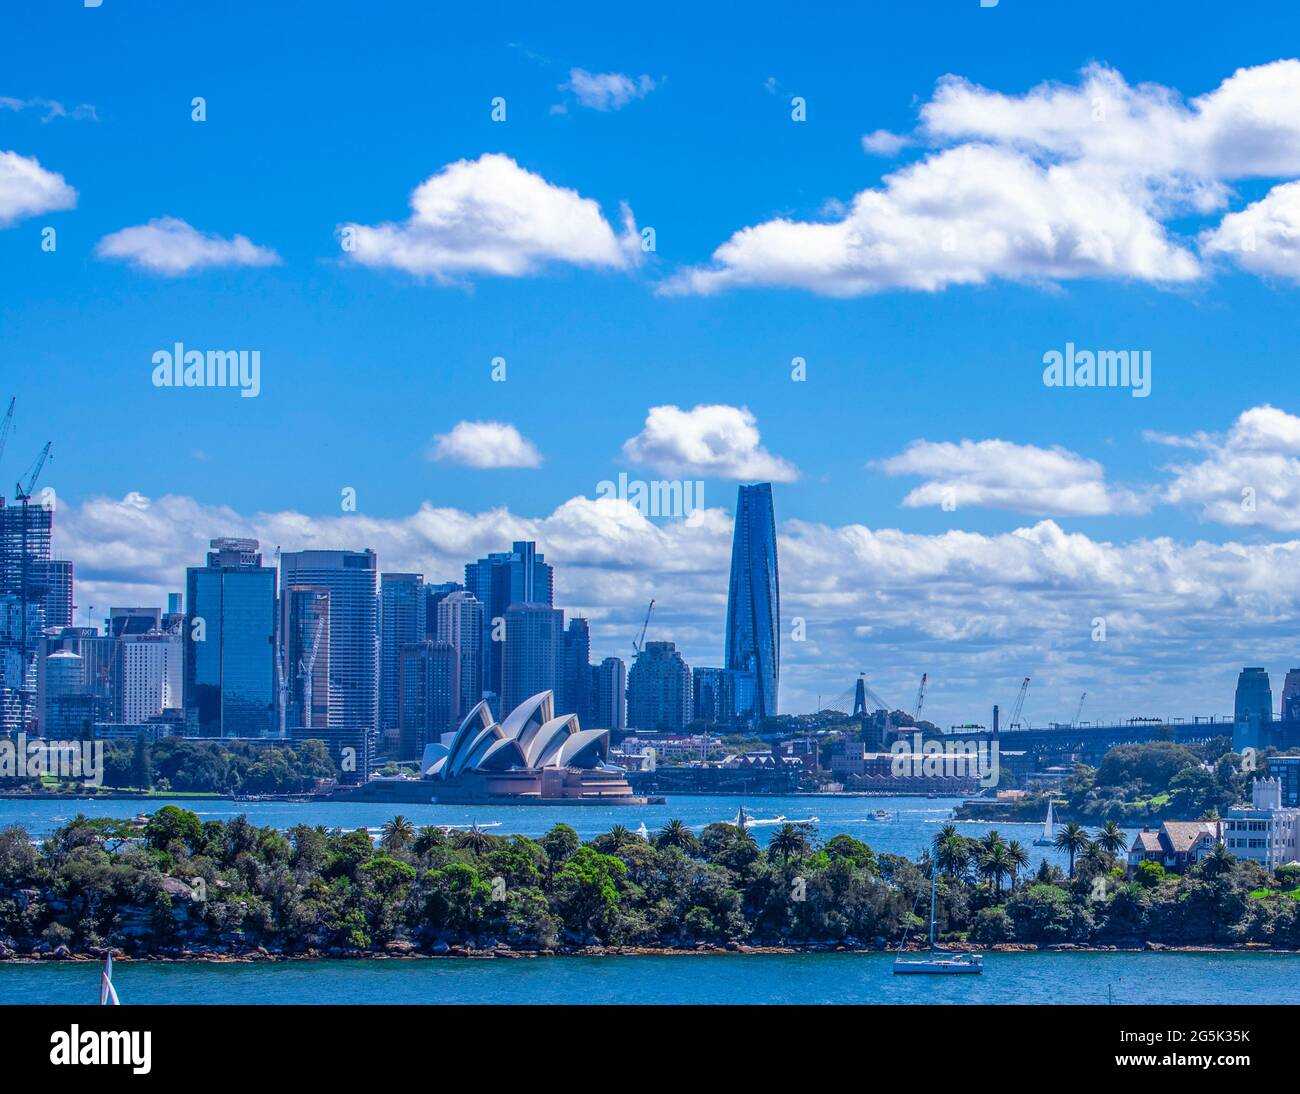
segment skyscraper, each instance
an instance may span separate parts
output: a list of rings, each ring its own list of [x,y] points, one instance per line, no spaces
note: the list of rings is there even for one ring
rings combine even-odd
[[[449,643],[457,650],[459,689],[458,716],[463,716],[480,700],[482,692],[482,653],[483,605],[470,593],[462,589],[450,593],[439,599],[434,640]]]
[[[400,702],[398,691],[399,654],[404,645],[423,640],[426,636],[426,608],[423,575],[416,573],[382,573],[380,580],[380,729],[397,728]]]
[[[286,686],[285,729],[290,730],[302,727],[323,727],[329,724],[330,663],[329,658],[329,590],[323,586],[290,585],[281,597],[281,639],[284,663],[282,671]]]
[[[293,585],[311,585],[327,589],[329,596],[329,726],[378,729],[379,640],[378,635],[378,575],[376,554],[370,549],[362,551],[338,550],[309,550],[282,553],[280,575],[282,591]]]
[[[591,705],[592,724],[583,728],[604,728],[621,731],[626,728],[626,670],[624,662],[616,657],[607,657],[598,665],[592,667],[593,683]]]
[[[557,709],[564,712],[577,714],[580,722],[585,725],[591,720],[590,704],[592,681],[592,668],[590,664],[590,633],[588,620],[580,617],[569,621],[562,640],[562,661],[557,699]]]
[[[504,620],[507,609],[515,603],[539,604],[552,608],[554,601],[554,584],[553,569],[536,550],[536,544],[531,541],[516,541],[509,552],[493,553],[465,567],[465,586],[484,606],[484,623],[483,690],[503,695],[501,629],[493,624],[498,620]]]
[[[505,719],[516,706],[540,692],[558,690],[562,644],[563,612],[542,603],[515,603],[507,608],[504,616],[505,640],[501,645],[502,675],[502,689],[500,695],[501,717]]]
[[[73,562],[66,560],[51,560],[45,564],[45,600],[44,623],[45,627],[64,627],[73,625],[74,596],[73,577]]]
[[[1292,668],[1285,677],[1281,699],[1281,719],[1289,722],[1300,721],[1300,669]]]
[[[629,729],[676,732],[688,725],[692,715],[692,684],[691,671],[672,641],[649,641],[636,658],[628,675],[627,700],[627,720]]]
[[[400,760],[420,759],[426,744],[437,742],[440,736],[455,729],[458,721],[459,661],[456,649],[451,643],[423,639],[404,645],[399,652],[398,709],[398,750]]]
[[[41,504],[6,505],[4,497],[0,497],[0,733],[13,733],[25,728],[37,720],[36,682],[36,648],[45,623],[47,569],[50,558],[53,510]]]
[[[1234,721],[1238,723],[1247,723],[1254,727],[1270,725],[1272,718],[1272,695],[1268,673],[1264,667],[1246,667],[1240,672],[1235,694],[1234,711]]]
[[[206,566],[187,568],[186,617],[183,632],[184,696],[187,730],[195,735],[212,737],[235,736],[261,737],[279,734],[276,686],[275,645],[276,586],[274,568],[263,566],[256,539],[213,539]],[[110,621],[110,634],[129,635],[148,622],[153,612],[152,629],[157,631],[162,609],[114,609]],[[124,710],[114,714],[121,721]]]
[[[739,672],[753,674],[754,683],[753,720],[757,721],[778,713],[780,641],[779,585],[775,522],[770,483],[739,486],[734,529],[726,627],[725,668]]]

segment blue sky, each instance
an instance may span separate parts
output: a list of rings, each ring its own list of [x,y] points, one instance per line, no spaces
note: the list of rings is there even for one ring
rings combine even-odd
[[[720,658],[727,528],[736,485],[773,460],[794,471],[775,488],[783,539],[783,616],[807,620],[808,641],[784,644],[783,707],[797,711],[848,687],[860,668],[900,707],[927,670],[939,721],[981,720],[1032,674],[1031,719],[1068,718],[1084,689],[1101,715],[1225,713],[1241,662],[1284,671],[1295,657],[1299,483],[1290,380],[1297,354],[1296,197],[1281,187],[1300,176],[1300,86],[1283,47],[1300,25],[1296,12],[1181,4],[1177,15],[1125,5],[865,5],[861,11],[771,6],[746,19],[670,4],[649,17],[579,6],[560,19],[519,4],[480,14],[444,5],[178,6],[105,0],[100,8],[45,4],[0,43],[0,151],[36,163],[47,208],[0,193],[1,394],[19,397],[15,428],[0,470],[5,483],[52,439],[60,550],[78,561],[81,605],[155,601],[213,534],[253,531],[269,544],[375,545],[384,565],[451,579],[464,561],[519,534],[536,535],[557,565],[563,605],[594,616],[593,651],[624,655],[651,595],[658,629],[702,665]],[[1152,353],[1152,394],[1044,387],[1042,355],[1071,341],[1088,348],[1142,348]],[[650,522],[573,503],[618,475],[702,478],[711,518]],[[179,341],[192,348],[260,350],[262,393],[155,388],[150,355]],[[856,252],[853,272],[822,261],[816,226],[844,224],[857,194],[886,195],[867,228],[899,251],[899,274]],[[539,453],[539,466],[466,467],[463,447],[431,460],[437,437],[473,421],[508,424]],[[340,250],[342,225],[390,226],[423,253],[423,273],[402,269],[382,239],[368,264]],[[530,238],[483,238],[477,203],[499,182]],[[435,179],[433,195],[455,223],[439,237],[407,221],[415,188]],[[171,276],[147,263],[204,237],[217,262]],[[736,232],[790,222],[776,249],[714,255]],[[623,249],[621,202],[657,239],[652,255]],[[1076,107],[1120,87],[1100,124],[1080,136]],[[955,163],[930,194],[887,177]],[[906,497],[926,483],[956,484],[956,510]],[[192,240],[124,234],[162,218],[183,221]],[[679,407],[682,420],[647,441],[649,410]],[[868,152],[862,138],[882,131],[902,139],[894,155]],[[268,265],[230,260],[233,238],[243,236]],[[691,442],[712,437],[718,459],[691,464]],[[504,275],[472,260],[485,253],[525,267]],[[1253,516],[1233,511],[1244,487],[1259,492]],[[955,253],[935,250],[931,231],[955,230]],[[555,242],[550,229],[572,212],[577,227]],[[357,513],[340,513],[342,488],[356,488]],[[1035,242],[1046,230],[1058,240],[1049,261]],[[807,381],[790,380],[793,356],[808,361]],[[943,77],[966,80],[937,107]],[[490,379],[495,356],[507,359],[507,382]],[[193,97],[206,99],[207,121],[190,120]],[[791,121],[792,97],[806,100],[807,121]],[[1089,638],[1096,617],[1109,623],[1106,643]],[[493,97],[505,97],[507,121],[491,120]],[[41,250],[43,228],[57,230],[57,251]],[[463,190],[445,172],[464,162]]]

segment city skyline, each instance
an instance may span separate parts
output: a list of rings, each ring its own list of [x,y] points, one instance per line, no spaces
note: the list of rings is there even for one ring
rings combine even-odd
[[[781,710],[811,710],[866,672],[875,690],[903,710],[928,672],[927,710],[942,724],[984,719],[1030,675],[1029,720],[1068,720],[1086,690],[1085,718],[1224,713],[1240,666],[1265,664],[1278,679],[1300,659],[1300,411],[1277,378],[1296,356],[1294,210],[1300,164],[1300,65],[1281,46],[1300,14],[1241,12],[1207,50],[1200,28],[1216,9],[1195,3],[1181,22],[1107,3],[1082,11],[1019,10],[952,4],[914,51],[861,51],[906,27],[906,12],[846,13],[836,42],[797,19],[750,27],[738,55],[721,58],[655,24],[619,43],[555,32],[540,16],[511,11],[509,36],[464,14],[415,12],[384,49],[384,88],[315,79],[310,58],[332,50],[345,9],[311,24],[271,11],[267,43],[191,11],[140,13],[123,4],[30,13],[56,57],[0,42],[0,277],[16,423],[0,471],[8,483],[53,439],[45,480],[58,491],[54,555],[77,562],[77,608],[164,602],[215,535],[256,537],[266,550],[375,549],[381,569],[458,582],[464,562],[530,540],[557,565],[555,602],[592,620],[591,659],[629,658],[648,600],[657,600],[650,638],[673,641],[691,666],[719,664],[736,483],[774,481],[782,573]],[[257,393],[155,385],[156,355],[178,347],[257,356]],[[689,515],[649,514],[599,488],[620,478],[697,485]],[[1127,353],[1128,384],[1067,387],[1083,357]],[[542,210],[516,236],[485,234],[468,210],[475,194],[507,212]],[[152,51],[170,40],[193,42],[193,64],[158,72]],[[430,72],[419,43],[450,34],[465,45]],[[230,57],[267,74],[255,89],[231,70]],[[109,47],[124,71],[104,78],[95,60]],[[706,31],[730,32],[723,15],[692,13]],[[377,58],[360,44],[348,61],[362,71]]]

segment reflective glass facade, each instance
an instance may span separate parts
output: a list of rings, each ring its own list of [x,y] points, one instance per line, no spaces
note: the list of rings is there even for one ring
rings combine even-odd
[[[739,486],[734,530],[727,613],[725,668],[753,675],[753,718],[757,720],[777,714],[778,708],[780,637],[779,583],[774,513],[770,483]]]

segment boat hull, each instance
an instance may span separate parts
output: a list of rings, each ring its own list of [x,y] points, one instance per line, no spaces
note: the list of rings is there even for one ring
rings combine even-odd
[[[896,974],[943,975],[968,974],[979,974],[983,972],[982,964],[958,961],[921,961],[897,961],[892,971]]]

